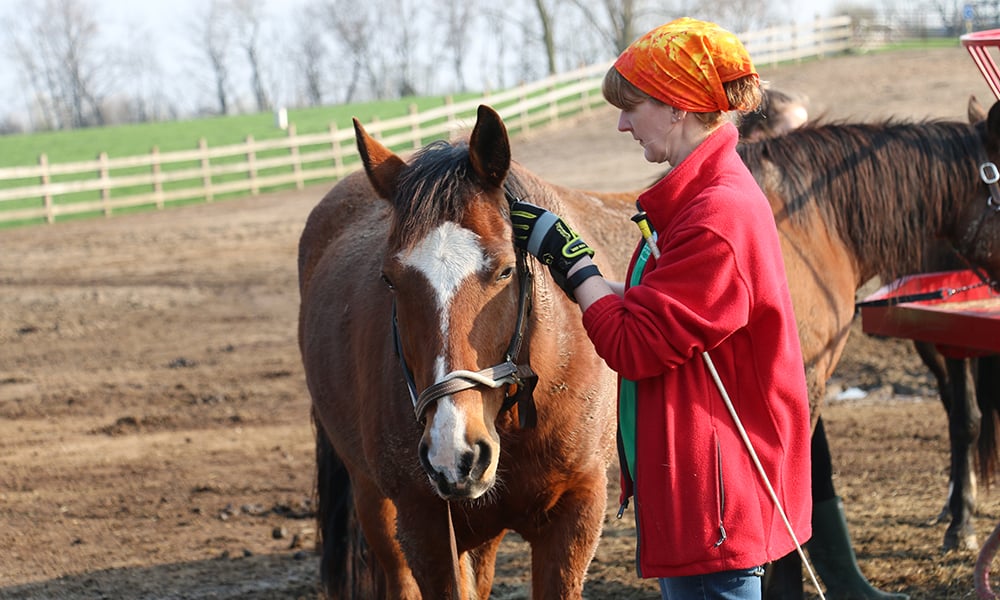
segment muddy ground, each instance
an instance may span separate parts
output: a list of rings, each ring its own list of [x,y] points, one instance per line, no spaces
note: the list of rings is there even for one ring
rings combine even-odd
[[[297,308],[296,243],[308,212],[326,190],[322,187],[160,212],[0,231],[0,598],[205,598],[292,599],[316,596],[315,530],[312,518],[312,430],[295,337]],[[928,376],[905,341],[869,339],[857,328],[836,376],[835,389],[857,386],[869,393],[861,400],[833,401],[824,413],[833,451],[838,492],[844,497],[857,551],[865,573],[883,588],[906,591],[915,599],[971,597],[973,551],[940,552],[945,525],[933,522],[945,499],[947,479],[947,423]],[[993,99],[970,57],[956,44],[953,48],[851,56],[771,69],[764,66],[761,74],[775,86],[808,94],[813,112],[837,119],[926,118],[964,119],[968,94]],[[660,170],[646,165],[630,137],[615,131],[616,113],[601,110],[584,119],[513,140],[515,158],[552,181],[581,188],[632,189]],[[585,595],[591,599],[655,598],[655,587],[634,577],[632,522],[610,518],[590,573]],[[511,536],[502,549],[493,598],[527,598],[526,547]],[[982,538],[1000,518],[1000,496],[982,490],[977,527]]]

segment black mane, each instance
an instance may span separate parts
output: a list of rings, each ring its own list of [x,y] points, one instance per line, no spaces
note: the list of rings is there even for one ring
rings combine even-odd
[[[461,221],[469,201],[483,191],[482,185],[476,176],[469,159],[469,148],[467,142],[451,143],[441,140],[429,144],[417,152],[399,177],[397,190],[392,201],[395,209],[395,219],[392,236],[397,247],[405,247],[424,237],[435,227],[445,221]],[[518,196],[522,195],[519,183],[513,173],[509,173],[506,184]]]
[[[924,247],[914,247],[912,240],[927,240],[939,231],[956,204],[981,192],[977,166],[985,155],[975,126],[958,122],[932,121],[908,123],[889,120],[882,123],[812,124],[778,137],[740,144],[737,150],[767,196],[783,200],[784,209],[775,211],[776,220],[789,219],[800,226],[818,212],[824,223],[843,239],[862,263],[878,261],[878,274],[895,276],[919,267]]]

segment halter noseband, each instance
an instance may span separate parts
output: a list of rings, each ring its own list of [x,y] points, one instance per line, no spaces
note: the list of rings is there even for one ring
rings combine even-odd
[[[528,363],[515,364],[520,356],[532,300],[533,279],[525,251],[516,248],[518,283],[519,281],[518,313],[515,329],[507,349],[502,363],[476,371],[460,369],[452,371],[418,394],[413,376],[403,356],[397,318],[395,300],[392,307],[392,328],[395,350],[400,361],[404,378],[413,404],[416,418],[421,424],[425,419],[425,414],[431,404],[440,398],[457,392],[482,386],[495,389],[507,385],[516,387],[514,394],[506,393],[501,412],[508,410],[517,404],[520,425],[523,429],[536,425],[536,412],[532,396],[538,378]],[[505,185],[505,196],[509,204],[519,200]]]

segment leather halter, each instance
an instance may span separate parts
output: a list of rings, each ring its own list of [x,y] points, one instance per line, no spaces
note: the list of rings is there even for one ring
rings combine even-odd
[[[986,200],[986,210],[980,218],[974,235],[969,242],[969,246],[978,239],[984,221],[992,215],[1000,214],[1000,171],[996,164],[986,159],[979,165],[979,173],[981,181],[987,186],[989,193]],[[1000,291],[1000,281],[992,280],[984,271],[965,260],[970,269],[977,275],[984,285],[988,286],[995,291]]]
[[[504,356],[504,362],[476,371],[462,369],[454,370],[418,394],[413,376],[403,355],[396,311],[395,300],[392,307],[392,327],[395,349],[412,402],[417,420],[423,424],[428,407],[441,397],[477,387],[499,388],[506,385],[515,387],[512,394],[508,386],[501,412],[505,412],[517,404],[520,427],[525,428],[535,427],[537,418],[532,393],[538,379],[527,362],[520,364],[515,363],[520,357],[532,299],[533,278],[525,251],[516,248],[518,282],[520,290],[518,300],[518,314],[514,332]],[[510,205],[519,199],[505,186],[505,196]]]

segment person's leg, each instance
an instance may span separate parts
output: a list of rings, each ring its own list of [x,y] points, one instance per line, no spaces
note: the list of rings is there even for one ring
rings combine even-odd
[[[804,598],[802,561],[797,552],[793,551],[784,557],[767,565],[763,582],[764,588],[764,599],[769,600],[800,600]],[[823,425],[822,417],[819,418],[811,440],[811,487],[815,516],[815,505],[836,497],[832,479],[832,461]]]
[[[836,494],[832,479],[832,460],[821,416],[812,437],[812,485],[813,507],[812,520],[813,536],[805,545],[817,576],[824,586],[827,600],[906,600],[910,597],[906,594],[884,592],[872,586],[861,572],[851,542],[841,499]]]
[[[803,572],[802,561],[797,551],[793,551],[787,555],[766,565],[764,575],[762,580],[763,596],[766,600],[804,600]]]
[[[659,579],[662,600],[760,600],[762,592],[761,580],[763,572],[762,566],[751,569],[734,570],[695,576],[664,578]]]

